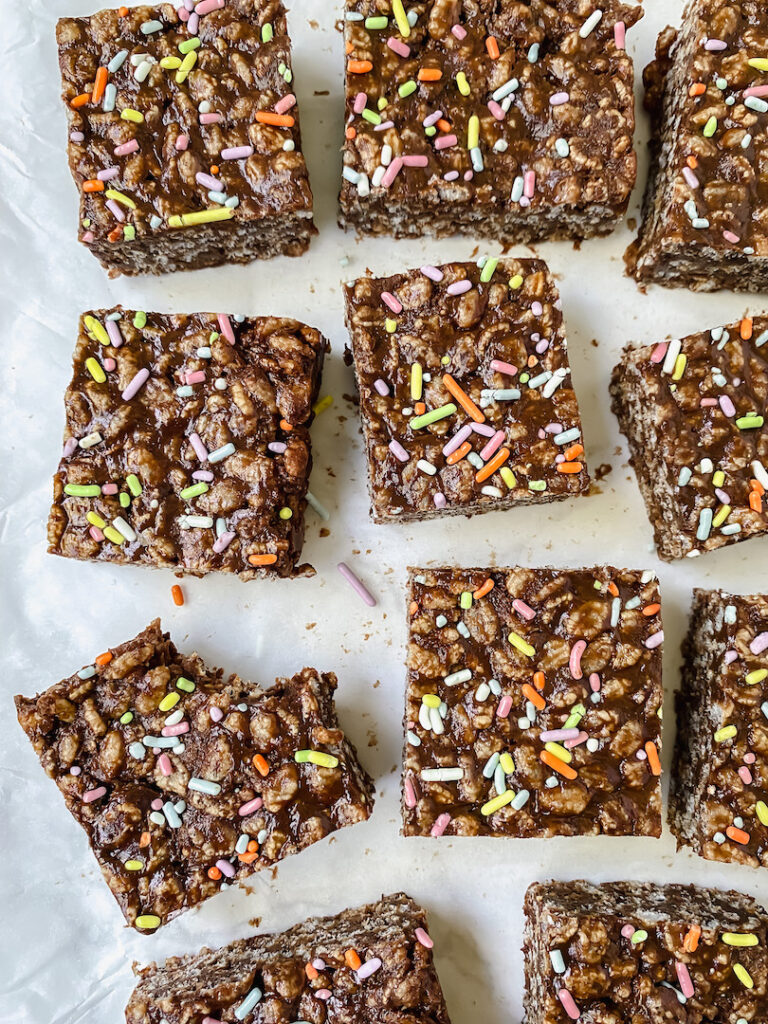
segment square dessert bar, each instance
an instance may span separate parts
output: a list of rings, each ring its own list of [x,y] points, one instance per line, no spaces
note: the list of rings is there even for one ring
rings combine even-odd
[[[695,556],[728,544],[768,533],[768,430],[765,419],[768,382],[768,316],[756,318],[651,346],[626,348],[612,376],[613,409],[629,444],[630,457],[653,526],[658,555],[665,560]]]
[[[304,253],[313,234],[312,197],[301,145],[285,12],[280,0],[186,0],[179,6],[164,4],[102,11],[89,17],[60,19],[56,35],[69,129],[68,162],[80,195],[80,238],[111,274],[158,273]]]
[[[678,725],[669,814],[670,824],[680,845],[686,844],[706,859],[758,866],[768,865],[768,645],[768,597],[763,595],[743,596],[697,589],[694,593],[692,616],[684,650],[682,689],[676,696]]]
[[[768,205],[766,199],[766,163],[768,159],[768,65],[764,55],[768,30],[768,5],[754,0],[689,0],[679,32],[667,27],[658,38],[655,61],[645,70],[646,102],[652,121],[651,166],[639,237],[626,253],[628,271],[639,281],[706,291],[729,289],[756,292],[768,289]]]
[[[93,663],[34,698],[15,697],[18,716],[47,774],[56,782],[73,817],[85,830],[103,874],[129,925],[149,933],[226,886],[305,848],[341,827],[369,818],[373,803],[373,783],[358,762],[356,752],[338,725],[334,703],[336,676],[307,668],[267,690],[206,666],[197,655],[180,655],[156,621],[135,638],[98,656]]]
[[[64,452],[54,482],[54,502],[48,522],[49,552],[68,557],[97,561],[146,564],[198,575],[213,571],[234,573],[241,577],[312,575],[312,566],[297,564],[301,553],[311,454],[309,429],[328,342],[318,331],[292,319],[252,318],[202,313],[183,315],[131,312],[118,307],[81,316],[72,380],[65,394],[66,420]]]
[[[414,521],[446,514],[470,514],[530,503],[548,502],[588,492],[589,478],[584,460],[579,409],[572,386],[559,295],[553,279],[542,260],[491,259],[482,263],[451,263],[439,268],[427,266],[386,278],[363,277],[346,286],[346,318],[351,340],[367,454],[373,520],[377,522]]]
[[[602,567],[579,570],[540,568],[411,570],[402,795],[403,833],[407,836],[475,835],[537,837],[560,835],[661,835],[661,786],[662,633],[658,585],[652,573]]]
[[[633,64],[625,49],[625,31],[641,17],[642,9],[612,0],[575,0],[471,2],[426,0],[405,10],[402,0],[346,0],[346,127],[340,200],[342,225],[361,233],[403,236],[465,234],[491,237],[508,244],[551,237],[580,238],[609,233],[624,214],[635,182]]]
[[[757,1024],[768,1019],[768,918],[759,903],[742,893],[692,886],[629,882],[593,884],[584,881],[552,882],[531,884],[525,896],[525,1024],[567,1024],[571,1021],[615,1023],[685,1021],[691,1024]]]
[[[450,1024],[432,954],[433,941],[428,934],[425,912],[404,893],[383,896],[378,902],[322,918],[312,918],[280,934],[254,935],[217,950],[204,949],[198,954],[169,958],[161,968],[154,963],[137,972],[141,978],[126,1007],[126,1024],[185,1024],[199,1021],[210,1024],[226,1021],[359,1024]]]

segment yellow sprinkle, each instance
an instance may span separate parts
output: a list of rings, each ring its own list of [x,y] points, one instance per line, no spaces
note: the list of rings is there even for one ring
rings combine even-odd
[[[509,285],[512,290],[518,290],[522,286],[524,278],[520,274],[516,274],[509,280]]]
[[[385,318],[385,328],[387,333],[391,334],[395,332],[397,328],[397,321],[391,318]]]
[[[142,870],[143,866],[143,862],[140,860],[127,860],[124,864],[125,868],[130,871],[135,871]]]
[[[755,986],[752,978],[749,973],[743,965],[739,963],[735,963],[733,966],[734,973],[746,988],[751,989]]]
[[[410,34],[411,30],[403,4],[402,0],[392,0],[392,12],[396,22],[399,32],[406,39]]]
[[[677,357],[672,377],[673,382],[681,379],[685,370],[687,362],[687,356],[681,352]]]
[[[508,467],[504,466],[499,471],[503,481],[509,489],[513,489],[517,484],[516,478],[512,470]]]
[[[144,119],[144,115],[140,112],[132,108],[125,108],[120,112],[120,117],[125,120],[136,123],[143,123]]]
[[[107,346],[111,344],[109,336],[106,330],[100,322],[90,315],[84,316],[84,323],[87,330],[90,333],[103,345]]]
[[[467,133],[467,148],[471,150],[475,148],[479,145],[479,130],[480,124],[478,115],[472,115],[469,119]]]
[[[762,801],[757,801],[755,808],[758,818],[761,824],[768,827],[768,805]]]
[[[112,199],[131,209],[136,209],[136,203],[129,197],[123,193],[113,189],[107,189],[104,194],[107,198]]]
[[[113,526],[106,526],[103,531],[106,538],[116,545],[120,546],[124,543],[125,539]]]
[[[423,391],[423,371],[420,363],[414,362],[411,367],[410,382],[410,391],[412,400],[416,401],[421,399]]]
[[[175,76],[175,80],[177,84],[182,84],[185,80],[197,61],[197,52],[193,50],[186,54]]]
[[[388,102],[385,97],[379,97],[377,101],[377,109],[380,111],[386,108]]]
[[[497,796],[486,803],[481,808],[481,814],[488,817],[514,800],[516,794],[511,790],[507,790],[502,794]]]
[[[179,694],[175,692],[170,692],[163,697],[158,706],[159,710],[164,712],[172,709],[179,701],[181,699]]]
[[[737,735],[737,729],[735,725],[730,725],[722,728],[715,732],[714,737],[715,742],[721,742],[734,737]]]
[[[745,677],[745,682],[751,685],[761,682],[768,677],[768,669],[757,669],[748,673]]]
[[[752,58],[748,60],[748,65],[753,68],[757,70],[764,71],[768,71],[768,58]]]
[[[522,653],[529,657],[533,657],[535,653],[535,648],[526,642],[520,635],[515,632],[511,632],[508,637],[509,642]]]
[[[714,517],[711,525],[716,528],[720,526],[729,517],[731,510],[731,506],[726,504],[721,506]]]
[[[554,742],[547,742],[545,745],[545,749],[561,760],[569,764],[573,758],[572,754],[565,747],[558,743]]]
[[[165,56],[160,61],[160,66],[165,70],[175,70],[181,66],[182,62],[181,58],[174,56]]]
[[[338,766],[339,762],[338,758],[333,755],[324,752],[316,751],[309,751],[306,760],[310,763],[327,768],[334,768]]]
[[[137,917],[135,922],[137,927],[144,929],[155,929],[161,924],[161,919],[155,915],[141,915]]]
[[[333,396],[327,395],[317,401],[313,406],[313,412],[318,415],[330,407],[333,403]]]
[[[97,360],[93,357],[89,357],[85,363],[86,367],[89,371],[94,380],[98,383],[104,383],[106,380],[106,375],[104,370]]]
[[[102,529],[107,525],[106,521],[96,513],[90,510],[86,515],[87,521],[97,528]]]
[[[206,210],[171,216],[168,220],[169,227],[176,228],[196,225],[210,222],[228,220],[235,216],[235,209],[227,207],[218,207]]]
[[[737,933],[727,932],[722,935],[722,941],[728,945],[736,947],[747,947],[754,946],[759,944],[759,940],[757,935],[746,933]]]
[[[433,708],[438,708],[441,703],[439,696],[432,694],[425,694],[422,698],[423,703],[428,707]]]
[[[460,93],[464,96],[469,96],[471,91],[470,86],[463,71],[457,72],[456,79],[455,79]]]
[[[514,774],[515,769],[514,761],[512,757],[508,752],[504,752],[500,756],[499,762],[506,775]]]
[[[725,480],[725,473],[721,470],[717,470],[713,475],[712,480],[713,486],[718,487],[722,487]]]

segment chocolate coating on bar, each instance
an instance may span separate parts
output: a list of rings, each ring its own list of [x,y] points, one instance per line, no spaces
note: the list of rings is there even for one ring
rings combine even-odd
[[[257,685],[206,667],[198,656],[181,656],[156,620],[142,633],[35,698],[15,697],[18,716],[46,771],[60,789],[71,814],[85,830],[105,878],[129,925],[148,932],[218,892],[221,885],[247,876],[309,846],[339,828],[368,818],[373,804],[373,785],[338,725],[333,699],[337,677],[306,668],[265,692]],[[296,752],[310,749],[329,754],[338,762],[334,768],[295,761]],[[265,759],[268,773],[264,776],[252,760],[257,753]],[[251,846],[235,851],[242,835]]]
[[[379,522],[427,518],[438,514],[482,512],[528,502],[546,502],[587,492],[589,480],[583,457],[579,408],[572,388],[559,294],[543,261],[502,259],[490,277],[474,263],[452,263],[429,271],[441,277],[437,283],[418,269],[386,278],[361,278],[346,287],[346,317],[352,345],[369,466],[369,481],[374,519]],[[453,404],[455,413],[420,427],[416,402],[423,401],[427,413]],[[469,413],[448,388],[447,374],[471,400],[476,410]],[[460,429],[468,435],[463,448],[446,455],[443,450]],[[423,384],[416,398],[412,389],[413,365],[432,378]],[[486,472],[485,467],[508,452],[502,471]],[[490,366],[494,360],[513,367],[514,373]],[[565,451],[569,453],[568,472],[560,470]],[[567,430],[568,441],[558,437]],[[400,311],[392,312],[393,299]]]
[[[195,266],[237,260],[240,233],[247,224],[269,233],[275,218],[305,219],[307,235],[311,230],[312,196],[301,145],[296,105],[283,109],[293,96],[290,47],[284,7],[279,0],[228,0],[218,8],[182,21],[175,6],[166,4],[102,11],[90,17],[61,19],[56,27],[64,100],[68,112],[70,169],[80,192],[80,237],[104,263],[129,273],[170,268],[134,265],[131,248],[146,249],[151,264],[153,243],[170,258],[180,258],[173,246],[190,246],[180,263]],[[215,211],[232,219],[194,227],[176,227],[172,217]],[[277,126],[259,122],[258,116],[275,113],[275,105],[291,123]],[[285,251],[297,255],[307,243],[285,239]],[[251,152],[236,159],[227,158],[227,151],[246,147]],[[184,232],[207,238],[197,251]],[[107,70],[106,90],[96,83],[100,68]],[[162,65],[195,59],[191,69]],[[89,101],[73,108],[72,102],[90,93]],[[99,191],[89,191],[103,176]],[[117,68],[122,52],[128,55]]]
[[[533,837],[560,835],[661,835],[660,745],[661,675],[661,629],[658,585],[652,574],[604,567],[592,570],[514,569],[459,569],[411,570],[403,788],[404,835],[479,835]],[[433,769],[458,768],[461,778],[449,781],[429,779]]]
[[[683,686],[677,697],[678,726],[669,819],[679,845],[687,844],[706,859],[744,864],[755,867],[768,865],[768,637],[768,597],[761,595],[742,596],[696,589],[690,629],[683,647]]]
[[[318,331],[290,318],[238,319],[225,314],[146,314],[146,325],[134,313],[118,307],[115,311],[99,310],[82,316],[72,379],[65,396],[67,419],[64,454],[54,481],[54,503],[47,528],[50,552],[80,559],[161,566],[198,576],[210,571],[232,572],[247,580],[260,576],[311,574],[312,567],[298,564],[303,538],[307,487],[311,466],[310,425],[327,341]],[[71,494],[72,486],[100,486],[96,497]],[[133,397],[123,398],[137,375],[150,374]],[[131,540],[113,532],[116,517],[128,524]],[[204,493],[182,498],[187,488],[204,484]],[[104,346],[106,323],[118,334]],[[225,547],[219,539],[222,528],[231,538]],[[101,367],[105,381],[99,382],[92,373]],[[291,511],[290,518],[280,518],[281,508]],[[109,322],[112,311],[121,317]]]
[[[768,917],[755,900],[741,893],[691,886],[628,882],[592,884],[584,881],[552,882],[531,884],[525,898],[526,1024],[567,1024],[574,1019],[597,1024],[623,1024],[630,1021],[678,1022],[688,1024],[734,1024],[764,1021],[768,1012]],[[731,936],[745,936],[751,945],[731,945]]]
[[[651,517],[659,556],[668,560],[712,550],[721,546],[768,533],[768,509],[764,493],[768,486],[768,407],[768,316],[756,318],[655,346],[627,347],[612,376],[613,408],[629,443],[633,465]]]
[[[762,292],[768,285],[768,155],[768,75],[764,67],[750,65],[750,60],[764,58],[768,39],[768,8],[759,0],[689,0],[679,32],[666,28],[658,38],[656,60],[645,69],[646,100],[653,122],[653,160],[639,237],[627,252],[628,269],[640,282],[650,281],[702,290],[732,289]]]
[[[208,1015],[223,1022],[243,1020],[249,1023],[301,1021],[317,1024],[450,1024],[431,951],[424,911],[404,893],[398,893],[331,917],[312,918],[280,934],[256,935],[213,951],[207,949],[189,956],[168,958],[162,967],[152,964],[138,972],[141,978],[126,1008],[126,1024],[154,1024],[162,1018],[170,1024],[200,1024]],[[250,1012],[237,1011],[257,988],[260,996]],[[347,962],[353,950],[362,962],[362,976]]]
[[[635,180],[633,70],[631,58],[615,42],[615,24],[631,27],[642,15],[642,9],[611,0],[598,4],[575,0],[477,3],[466,0],[428,0],[410,8],[416,19],[407,28],[395,19],[392,5],[382,0],[346,0],[345,35],[347,49],[345,170],[340,196],[343,221],[363,232],[442,235],[464,230],[512,242],[550,236],[580,237],[609,231],[624,212]],[[522,190],[524,176],[535,176],[535,187]],[[595,25],[590,18],[599,9],[602,15]],[[520,178],[520,194],[512,185]],[[476,124],[478,139],[470,139]]]

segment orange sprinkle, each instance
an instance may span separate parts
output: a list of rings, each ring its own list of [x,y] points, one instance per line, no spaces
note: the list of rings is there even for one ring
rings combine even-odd
[[[544,750],[539,753],[541,761],[554,771],[566,778],[574,781],[577,777],[577,772],[567,764],[549,751]]]
[[[460,445],[460,447],[450,454],[446,459],[446,463],[449,465],[454,465],[463,459],[472,449],[472,446],[467,440]]]
[[[258,753],[253,756],[252,762],[262,777],[266,777],[269,772],[269,764],[262,754]]]
[[[108,72],[106,67],[100,66],[96,73],[93,92],[92,91],[91,99],[93,103],[98,103],[103,96],[108,77]]]
[[[355,74],[364,74],[370,72],[373,67],[372,61],[366,60],[352,59],[348,61],[347,68],[350,73]]]
[[[238,860],[242,863],[246,864],[250,864],[254,862],[258,857],[258,851],[254,852],[250,852],[241,854],[238,855]]]
[[[210,174],[215,175],[219,173],[220,169],[218,165],[212,165],[210,168]]]
[[[619,592],[617,587],[615,583],[612,581],[608,584],[607,588],[610,594],[615,597],[619,596]]]
[[[249,556],[248,560],[251,565],[256,566],[265,566],[274,564],[277,560],[277,555],[273,553],[265,553],[263,554],[254,554]]]
[[[746,317],[742,319],[740,326],[740,335],[742,340],[750,340],[753,334],[753,322],[752,318]]]
[[[526,683],[520,688],[524,696],[533,703],[537,710],[543,710],[546,705],[546,701],[544,699],[530,684]]]
[[[348,966],[354,970],[358,970],[361,965],[360,957],[354,949],[350,948],[344,953],[345,960]]]
[[[71,108],[78,109],[91,101],[91,93],[84,93],[77,96],[70,101]]]
[[[557,464],[557,472],[565,474],[579,474],[583,469],[583,464],[580,462],[565,462]]]
[[[85,181],[84,180],[82,187],[84,192],[88,193],[104,191],[105,187],[104,182],[98,179],[90,179]]]
[[[750,488],[761,496],[765,495],[765,489],[761,483],[756,479],[750,479]]]
[[[483,423],[485,420],[485,415],[471,399],[450,374],[444,374],[442,380],[445,387],[471,419],[478,423]]]
[[[751,490],[749,496],[749,503],[751,510],[758,513],[762,512],[762,498],[758,491],[755,490]]]
[[[726,836],[735,842],[739,843],[741,845],[746,845],[749,843],[750,837],[749,833],[732,825],[726,828]]]
[[[109,664],[113,658],[113,654],[108,651],[97,656],[94,660],[96,665],[103,666]]]
[[[545,685],[546,679],[544,672],[539,670],[533,674],[533,681],[534,685],[539,692],[543,691]]]
[[[506,461],[510,455],[510,450],[505,447],[501,447],[489,462],[477,473],[475,478],[478,483],[482,482],[492,476]]]
[[[118,13],[120,17],[124,17],[128,15],[129,9],[127,6],[122,6],[118,9]]]
[[[662,768],[657,749],[655,743],[652,741],[647,741],[645,745],[645,750],[647,755],[650,768],[652,775],[657,776],[661,775]]]
[[[285,432],[291,432],[294,426],[284,419],[280,419],[279,424],[280,428]]]
[[[704,94],[706,91],[706,87],[702,82],[692,84],[689,90],[689,96],[694,97]]]
[[[417,77],[419,81],[432,82],[439,81],[442,77],[442,70],[438,68],[423,68],[419,70]]]
[[[121,238],[123,234],[122,227],[118,225],[110,231],[107,237],[110,242],[117,242]]]
[[[688,165],[691,169],[696,169],[698,166],[698,160],[696,156],[691,154],[687,157],[686,161]]]
[[[701,928],[697,923],[690,926],[683,940],[683,948],[685,952],[690,953],[696,952],[701,934]]]
[[[151,838],[149,831],[143,831],[140,837],[139,844],[140,848],[146,848],[150,844]]]
[[[450,122],[444,118],[440,118],[436,123],[436,127],[443,132],[450,132],[452,129]]]
[[[661,607],[659,603],[653,603],[646,606],[642,609],[642,614],[647,617],[653,616],[659,612]]]
[[[356,137],[357,133],[355,128],[350,125],[345,130],[345,136],[347,140],[352,140]]]
[[[255,121],[273,126],[284,127],[293,127],[295,124],[295,118],[288,114],[283,115],[274,113],[269,111],[257,111],[255,114]]]
[[[174,603],[177,606],[184,606],[184,596],[181,587],[178,585],[172,585],[171,592]]]
[[[353,44],[349,41],[347,41],[345,45],[345,51],[346,55],[348,55],[352,52],[354,48]]]
[[[305,971],[306,975],[309,980],[315,980],[319,975],[318,970],[309,962],[305,967]]]
[[[485,42],[487,52],[492,60],[496,60],[499,58],[500,54],[498,43],[494,36],[488,36]]]
[[[248,852],[256,852],[258,849],[258,845],[257,841],[252,839],[248,843],[247,848]]]
[[[537,356],[533,354],[528,356],[527,363],[528,368],[532,368],[537,365],[539,361]]]
[[[414,615],[418,612],[419,606],[416,601],[412,601],[409,606],[409,614]]]
[[[208,869],[207,874],[210,879],[216,881],[221,880],[222,874],[219,868],[215,866],[213,866]]]
[[[495,585],[492,579],[488,578],[478,589],[473,592],[473,599],[478,600],[485,596],[492,591]]]
[[[426,411],[426,404],[423,402],[416,402],[414,406],[414,410],[417,415],[423,415]]]
[[[578,443],[567,448],[564,452],[564,458],[567,463],[574,460],[584,453],[584,446]]]

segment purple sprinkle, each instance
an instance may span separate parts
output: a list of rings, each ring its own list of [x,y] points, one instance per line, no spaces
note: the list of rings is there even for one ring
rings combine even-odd
[[[224,187],[222,181],[208,174],[201,172],[197,172],[195,176],[196,181],[205,188],[217,191],[222,191]]]
[[[340,562],[337,566],[338,570],[364,602],[368,606],[372,607],[376,605],[376,600],[359,579],[349,568],[344,562]]]
[[[542,354],[547,351],[549,347],[549,343],[548,339],[542,339],[535,345],[535,350],[537,354]]]
[[[108,318],[105,322],[106,330],[112,345],[115,349],[121,347],[124,341],[117,322]]]
[[[74,776],[79,776],[81,773],[82,769],[78,766],[75,765],[70,768],[70,774]]]
[[[382,961],[378,957],[374,957],[364,963],[356,972],[358,980],[364,980],[372,975],[382,967]]]
[[[445,495],[441,492],[436,492],[433,499],[434,504],[436,507],[441,509],[446,507],[447,501]]]
[[[452,27],[451,31],[455,38],[461,41],[465,39],[467,35],[467,31],[459,24],[457,24]]]
[[[70,135],[70,140],[75,143],[83,142],[84,138],[84,133],[79,131],[73,131]]]
[[[276,441],[268,443],[267,448],[271,451],[275,453],[280,454],[284,453],[287,447],[286,443]]]
[[[122,393],[122,398],[125,402],[131,400],[139,391],[149,378],[150,374],[146,367],[139,370],[133,378],[127,387]]]
[[[196,455],[201,462],[206,462],[209,454],[208,450],[197,432],[192,432],[189,437],[190,443]]]
[[[210,715],[211,719],[215,722],[219,722],[224,718],[224,713],[221,708],[213,704],[210,709]]]
[[[479,423],[473,422],[471,425],[474,432],[486,437],[491,437],[495,434],[495,429],[487,423]]]
[[[385,397],[390,394],[389,388],[385,381],[381,378],[377,378],[374,382],[374,388],[380,396]]]
[[[546,731],[540,733],[539,738],[540,742],[560,742],[565,740],[574,739],[579,736],[579,729],[575,728],[563,728],[559,729]]]
[[[444,175],[444,181],[452,181],[456,180],[459,176],[459,172],[455,170],[451,170]]]
[[[108,181],[118,176],[120,172],[118,166],[113,166],[97,172],[97,179],[101,181]]]
[[[715,493],[718,499],[722,504],[726,505],[730,504],[730,498],[729,494],[720,488],[715,488]]]
[[[221,859],[216,861],[216,867],[220,870],[222,874],[228,878],[231,878],[235,876],[235,869],[229,862],[223,859]]]
[[[448,456],[458,449],[472,433],[472,424],[466,424],[458,430],[442,449],[443,456]]]
[[[431,280],[435,282],[441,281],[443,277],[443,272],[434,266],[430,265],[425,265],[420,268],[420,272],[426,276]]]
[[[768,650],[768,631],[765,631],[755,637],[750,643],[750,650],[753,654],[758,655],[762,653],[766,650]]]
[[[716,39],[707,39],[704,44],[705,49],[709,51],[721,51],[727,49],[727,43],[724,41]]]
[[[538,301],[534,301],[531,306],[531,310],[534,316],[541,316],[543,312],[543,308],[542,304]]]
[[[691,188],[695,189],[699,187],[699,180],[691,168],[686,165],[682,169],[683,177]]]
[[[63,449],[63,457],[68,457],[72,455],[78,446],[78,442],[76,438],[72,437],[65,442]]]
[[[409,461],[410,457],[408,453],[400,443],[395,439],[391,439],[389,446],[390,450],[400,462],[405,463]]]
[[[557,106],[565,104],[569,101],[569,93],[562,91],[550,96],[549,102],[551,106]]]
[[[233,147],[223,149],[220,154],[222,160],[233,160],[246,159],[252,156],[254,151],[252,146],[246,144],[245,146]]]
[[[106,206],[117,220],[121,223],[125,221],[125,215],[119,204],[114,200],[110,198],[105,203]]]
[[[430,127],[434,125],[443,115],[443,110],[436,110],[431,114],[426,117],[422,122],[424,127]]]
[[[658,632],[646,638],[645,645],[647,649],[654,649],[660,646],[664,638],[663,630]]]
[[[467,279],[462,280],[456,281],[449,285],[446,290],[448,294],[453,296],[462,294],[470,290],[473,284]]]
[[[730,650],[725,653],[724,660],[726,665],[730,664],[736,660],[738,656],[737,652],[734,650]]]
[[[735,416],[736,410],[732,401],[728,395],[723,394],[719,396],[719,404],[722,411],[726,416],[731,417]]]
[[[379,124],[374,126],[374,131],[379,132],[387,130],[394,127],[394,122],[390,120],[384,121]]]
[[[192,473],[192,478],[199,481],[210,482],[214,480],[214,474],[207,470],[197,470]]]
[[[213,551],[216,553],[222,553],[229,545],[235,536],[235,533],[231,531],[226,531],[213,543]]]

